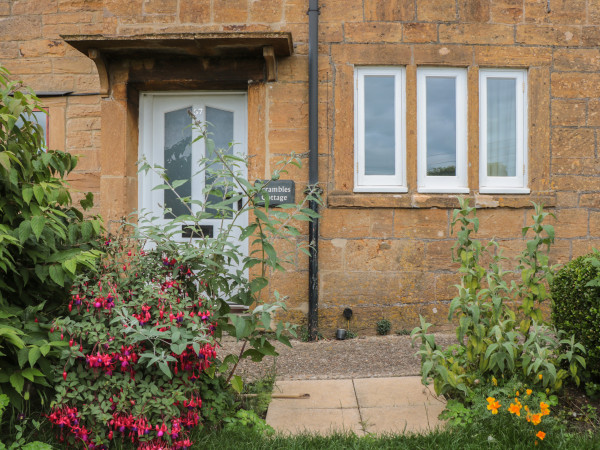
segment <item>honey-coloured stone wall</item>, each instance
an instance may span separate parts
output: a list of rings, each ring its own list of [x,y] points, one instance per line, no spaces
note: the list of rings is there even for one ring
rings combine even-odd
[[[424,66],[460,67],[468,69],[468,145],[470,198],[477,206],[481,225],[478,238],[495,238],[506,256],[516,256],[524,246],[520,230],[531,219],[531,201],[542,202],[554,213],[557,241],[552,252],[553,261],[561,264],[600,245],[600,165],[598,154],[600,115],[600,3],[595,0],[320,0],[319,49],[319,177],[325,200],[320,227],[319,274],[320,287],[319,318],[323,332],[329,336],[334,328],[347,325],[340,314],[346,306],[354,310],[352,328],[362,334],[374,334],[376,321],[384,316],[392,321],[394,330],[416,326],[420,313],[440,327],[447,325],[447,308],[458,279],[450,254],[454,242],[450,222],[457,199],[451,194],[419,194],[416,189],[417,145],[416,100],[416,68]],[[278,58],[276,82],[254,81],[248,85],[250,179],[265,178],[290,151],[300,155],[304,165],[283,177],[295,180],[298,197],[308,181],[308,0],[0,0],[0,63],[36,91],[71,91],[67,96],[43,98],[50,110],[50,145],[82,156],[71,181],[73,188],[95,193],[97,211],[110,221],[130,212],[137,204],[137,105],[126,67],[112,67],[113,87],[107,98],[99,95],[100,83],[96,67],[90,59],[64,42],[60,35],[156,35],[172,33],[291,31],[294,47],[293,56]],[[365,65],[406,67],[406,145],[408,194],[354,193],[354,68]],[[486,195],[478,193],[479,113],[478,89],[480,68],[519,68],[528,70],[528,151],[530,195]],[[287,318],[301,323],[308,310],[308,263],[306,255],[284,242],[277,245],[290,256],[289,272],[273,274],[270,289],[289,296]],[[134,70],[152,72],[152,60]],[[193,73],[177,87],[193,84]],[[305,235],[297,240],[306,243],[306,224],[299,224]]]

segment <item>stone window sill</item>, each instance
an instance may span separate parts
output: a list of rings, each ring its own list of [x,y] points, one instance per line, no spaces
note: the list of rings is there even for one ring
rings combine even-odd
[[[328,194],[327,203],[329,208],[403,208],[407,209],[416,208],[443,208],[450,209],[459,207],[458,199],[461,194],[433,194],[411,193],[401,194],[377,193],[353,193],[342,191],[333,191]],[[540,203],[549,208],[556,206],[556,194],[552,192],[537,192],[526,195],[520,194],[485,194],[473,193],[463,195],[470,199],[470,204],[480,208],[528,208],[532,206],[531,202]]]

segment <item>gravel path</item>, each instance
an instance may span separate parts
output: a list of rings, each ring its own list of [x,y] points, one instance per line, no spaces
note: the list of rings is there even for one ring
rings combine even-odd
[[[275,344],[279,357],[265,357],[261,363],[255,363],[249,360],[242,361],[235,372],[247,381],[262,377],[274,369],[278,380],[364,378],[418,375],[420,370],[420,361],[415,355],[417,348],[413,348],[409,336],[389,335],[391,336],[369,336],[341,341],[333,340],[323,340],[315,342],[304,342],[292,340],[292,349],[280,343]],[[223,357],[229,353],[239,352],[241,344],[232,339],[224,339],[219,354]],[[455,335],[436,334],[436,342],[444,347],[456,341]]]

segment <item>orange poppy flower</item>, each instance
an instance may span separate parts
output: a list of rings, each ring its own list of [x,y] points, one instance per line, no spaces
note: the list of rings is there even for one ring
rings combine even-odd
[[[536,437],[537,437],[541,440],[545,439],[546,433],[544,433],[544,432],[540,430],[536,435]]]

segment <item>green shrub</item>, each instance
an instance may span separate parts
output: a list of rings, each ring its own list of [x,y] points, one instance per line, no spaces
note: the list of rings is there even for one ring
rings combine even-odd
[[[427,332],[431,325],[421,317],[421,326],[415,328],[411,334],[414,340],[420,339],[421,343],[418,354],[422,359],[423,384],[427,384],[429,377],[433,378],[436,393],[467,399],[472,396],[473,387],[483,381],[488,382],[492,379],[509,379],[516,376],[519,380],[554,391],[561,388],[564,381],[570,377],[577,383],[585,362],[581,354],[584,348],[572,338],[563,338],[563,332],[543,323],[540,306],[549,296],[545,286],[552,278],[553,270],[548,264],[548,252],[554,240],[553,226],[543,224],[546,215],[540,206],[535,205],[534,224],[523,229],[523,236],[533,232],[518,260],[515,272],[521,273],[517,282],[506,280],[509,273],[501,268],[502,256],[492,251],[498,246],[493,241],[485,245],[470,236],[480,227],[474,208],[468,206],[468,200],[460,198],[461,209],[454,210],[451,230],[460,225],[452,259],[460,264],[461,283],[457,286],[459,294],[450,302],[449,319],[455,318],[458,324],[456,328],[457,343],[445,350],[437,346],[433,335]],[[482,266],[480,261],[486,253],[491,261],[488,268]],[[567,366],[569,370],[561,369],[561,365]]]
[[[170,191],[190,213],[162,223],[146,217],[116,238],[106,240],[107,252],[93,277],[81,274],[74,283],[68,317],[59,318],[54,322],[55,334],[68,343],[55,367],[56,398],[49,418],[58,428],[63,439],[70,445],[118,446],[124,442],[131,442],[142,448],[186,448],[191,446],[192,431],[204,422],[212,428],[235,413],[232,394],[243,390],[243,380],[235,374],[238,362],[246,357],[258,362],[265,356],[277,356],[273,339],[290,346],[288,335],[295,335],[294,326],[276,320],[275,314],[285,306],[277,292],[269,299],[262,299],[270,270],[283,270],[282,263],[273,246],[273,239],[292,239],[300,233],[290,224],[294,220],[309,220],[315,213],[303,207],[310,195],[297,205],[284,205],[274,211],[259,205],[266,195],[265,184],[250,185],[244,175],[245,160],[227,149],[213,151],[219,162],[206,158],[199,160],[197,176],[206,176],[205,200],[179,196],[175,188],[190,180],[170,180],[164,170],[142,162],[140,170],[155,170],[165,184],[156,187]],[[181,240],[182,223],[197,231],[204,220],[232,217],[232,225],[218,227],[214,235]],[[220,340],[225,333],[243,342],[239,354],[218,355]],[[247,312],[240,315],[230,313],[229,302],[248,306]],[[194,123],[209,148],[214,146],[201,123]],[[236,217],[246,213],[254,219],[247,225],[236,222]],[[241,240],[250,240],[251,254],[244,254]],[[248,269],[252,267],[257,275],[249,281]],[[254,417],[237,417],[251,422]]]
[[[598,253],[590,255],[578,257],[567,264],[557,273],[551,285],[551,290],[553,302],[552,307],[552,319],[556,326],[569,334],[573,334],[578,341],[584,346],[587,352],[587,367],[586,372],[594,382],[600,381],[600,286],[588,285],[600,276],[600,267],[598,267]]]
[[[376,324],[376,330],[378,335],[387,335],[390,331],[392,326],[390,321],[387,319],[380,319]]]
[[[0,323],[0,393],[8,396],[13,407],[22,410],[30,398],[43,401],[41,386],[49,387],[47,380],[54,377],[49,363],[57,357],[64,342],[51,339],[48,334],[50,323],[63,305],[76,273],[82,267],[91,267],[99,254],[94,243],[102,228],[101,220],[94,218],[84,218],[81,211],[72,206],[72,199],[65,179],[76,166],[77,158],[65,152],[44,150],[42,127],[35,122],[33,111],[42,107],[38,99],[31,93],[26,93],[21,83],[9,81],[7,71],[0,66]],[[89,193],[80,204],[84,209],[92,206],[92,197]]]

